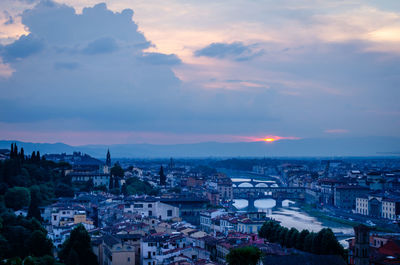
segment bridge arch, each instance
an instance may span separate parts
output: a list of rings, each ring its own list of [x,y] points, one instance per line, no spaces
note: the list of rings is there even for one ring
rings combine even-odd
[[[244,182],[240,184],[239,183],[238,187],[248,188],[249,187],[254,187],[251,183],[247,182]]]
[[[259,183],[254,186],[256,187],[270,187],[265,183]]]

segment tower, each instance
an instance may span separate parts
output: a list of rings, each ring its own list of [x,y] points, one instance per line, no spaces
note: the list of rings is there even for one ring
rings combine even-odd
[[[369,265],[369,229],[367,226],[363,225],[359,225],[355,227],[354,226],[355,236],[354,254],[353,252],[354,260],[354,264],[357,265]]]
[[[106,158],[106,165],[109,167],[111,167],[111,158],[110,153],[108,148]]]

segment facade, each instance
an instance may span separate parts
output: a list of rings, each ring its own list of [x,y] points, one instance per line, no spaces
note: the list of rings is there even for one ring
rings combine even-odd
[[[399,220],[400,212],[400,198],[387,198],[383,196],[379,195],[370,195],[367,197],[356,197],[356,213],[363,215],[370,216],[376,218],[380,218],[387,219],[395,221],[395,220]]]
[[[366,215],[368,216],[369,214],[369,210],[368,212],[369,206],[368,208],[369,203],[368,203],[369,201],[367,197],[357,197],[356,200],[356,212],[357,214]]]
[[[134,265],[139,264],[139,261],[136,261],[136,257],[135,246],[126,242],[124,242],[120,239],[114,236],[110,235],[105,235],[103,239],[102,249],[103,259],[103,265]]]
[[[233,200],[233,192],[232,181],[230,178],[223,174],[218,174],[217,177],[217,190],[219,194],[220,199],[223,200]]]
[[[363,225],[358,225],[360,226],[354,227],[355,235],[354,253],[353,254],[354,260],[354,264],[357,265],[368,265],[369,263],[369,228]]]
[[[356,199],[357,197],[361,197],[367,194],[369,190],[368,188],[354,185],[344,185],[336,187],[335,186],[334,197],[334,205],[339,208],[349,210],[356,210]]]
[[[244,218],[246,219],[239,220],[237,226],[237,232],[252,234],[253,233],[258,233],[265,221],[263,220],[252,220],[248,218]]]
[[[142,215],[142,217],[155,217],[161,220],[168,220],[179,217],[179,208],[165,203],[160,202],[158,199],[152,198],[137,198],[127,201],[124,205],[124,213],[136,213]]]
[[[92,181],[95,187],[104,185],[108,188],[110,184],[110,174],[92,172],[94,173],[89,173],[83,172],[85,173],[70,173],[69,175],[71,178],[71,182],[74,183],[85,183],[89,181]]]
[[[228,213],[224,210],[218,209],[220,210],[209,210],[201,212],[200,217],[200,229],[205,232],[208,233],[212,232],[214,230],[213,219],[214,219],[219,216],[227,214]]]

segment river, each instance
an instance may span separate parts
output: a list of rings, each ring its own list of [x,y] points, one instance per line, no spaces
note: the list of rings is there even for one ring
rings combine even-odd
[[[353,234],[353,227],[339,223],[318,218],[311,216],[307,213],[301,210],[301,208],[295,206],[288,200],[283,201],[282,207],[278,208],[275,207],[275,200],[271,199],[260,199],[255,201],[254,205],[259,211],[263,211],[267,213],[267,216],[272,218],[280,222],[282,226],[289,228],[293,227],[299,230],[305,229],[316,232],[324,228],[331,228],[334,233]],[[247,200],[241,199],[234,199],[234,206],[240,211],[244,211],[248,204]],[[341,244],[346,247],[348,243],[344,240],[340,240]],[[243,182],[243,179],[239,180]],[[235,179],[233,180],[240,181]]]

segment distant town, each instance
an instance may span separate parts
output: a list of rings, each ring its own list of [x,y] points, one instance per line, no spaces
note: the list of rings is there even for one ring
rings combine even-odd
[[[149,265],[163,264],[178,265],[234,264],[235,259],[246,256],[251,264],[271,264],[397,264],[400,259],[400,158],[309,158],[305,159],[273,158],[189,159],[172,158],[164,159],[141,159],[113,158],[112,152],[105,150],[104,159],[97,159],[80,152],[53,154],[42,154],[38,151],[28,155],[14,143],[11,148],[0,150],[0,221],[0,247],[3,251],[0,257],[5,264],[29,264],[81,264],[122,265],[134,264]],[[42,233],[41,240],[50,244],[47,251],[18,250],[19,246],[29,246],[31,238],[25,239],[21,236],[19,243],[11,236],[19,231],[16,227],[35,230],[25,222],[35,219],[44,229],[34,228]],[[73,239],[85,233],[90,237],[85,255],[74,249]],[[92,261],[81,261],[86,257],[93,257]],[[47,257],[49,263],[44,263],[43,257]]]

